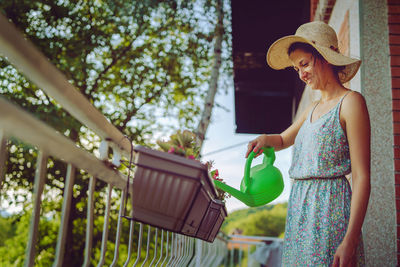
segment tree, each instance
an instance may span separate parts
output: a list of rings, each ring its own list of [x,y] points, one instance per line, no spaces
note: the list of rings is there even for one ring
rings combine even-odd
[[[228,221],[224,222],[223,229],[226,233],[231,233],[233,230],[238,229],[242,230],[243,235],[265,236],[278,237],[282,237],[284,233],[286,219],[287,207],[287,203],[282,203],[284,204],[268,205],[256,208],[250,208],[233,212],[230,216],[232,218]]]
[[[196,133],[198,137],[198,143],[200,148],[201,148],[209,125],[214,104],[216,94],[218,89],[218,85],[219,75],[221,64],[222,45],[224,32],[224,26],[223,21],[224,19],[223,2],[222,0],[217,0],[216,8],[217,14],[217,21],[215,29],[214,51],[213,66],[209,83],[209,88],[207,94],[205,103],[200,121],[197,127]]]
[[[75,87],[119,129],[135,143],[152,145],[158,131],[170,132],[181,127],[193,128],[197,122],[201,111],[201,100],[207,92],[206,83],[210,78],[211,68],[213,31],[216,16],[214,12],[208,12],[215,4],[213,0],[173,1],[147,0],[141,1],[108,0],[95,1],[4,0],[0,2],[0,9],[20,30],[68,79]],[[0,62],[0,92],[3,96],[34,114],[85,149],[93,151],[97,148],[98,138],[68,114],[52,99],[28,80],[2,58]],[[23,187],[25,193],[3,196],[10,202],[29,203],[29,196],[26,192],[32,190],[37,149],[12,138],[9,142],[9,157],[4,185],[6,191],[16,192]],[[64,265],[69,266],[81,265],[84,240],[82,236],[86,205],[89,175],[83,172],[77,172],[70,216],[68,240]],[[48,178],[45,189],[49,197],[43,204],[52,207],[45,211],[60,211],[62,194],[66,172],[66,164],[51,157],[48,162]],[[101,218],[105,185],[98,181],[96,188],[100,199],[95,211],[95,217]],[[102,231],[98,231],[93,238],[99,240]],[[19,201],[20,194],[26,197]],[[111,220],[118,218],[116,213]],[[114,236],[111,230],[110,239]]]

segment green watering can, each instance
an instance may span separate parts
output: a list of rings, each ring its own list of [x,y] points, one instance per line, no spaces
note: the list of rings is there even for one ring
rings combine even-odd
[[[284,186],[282,175],[279,169],[273,166],[275,159],[274,147],[266,147],[262,149],[264,154],[263,163],[252,167],[251,166],[252,161],[256,153],[252,151],[248,156],[245,167],[244,174],[240,187],[240,191],[218,180],[214,180],[215,186],[228,193],[250,207],[255,207],[264,205],[274,200],[282,193]]]

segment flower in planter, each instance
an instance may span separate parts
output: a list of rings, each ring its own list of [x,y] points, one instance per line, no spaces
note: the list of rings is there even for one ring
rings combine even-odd
[[[199,160],[200,153],[200,149],[197,144],[195,134],[187,130],[182,131],[178,130],[175,134],[171,135],[169,140],[167,141],[158,140],[157,143],[162,151],[169,153],[174,154],[195,160]],[[213,167],[214,162],[209,160],[206,164],[208,168],[209,173],[212,178],[223,182],[223,179],[219,178],[219,173],[217,169],[210,171]],[[217,192],[217,196],[220,200],[224,201],[224,199],[230,197],[230,195],[218,188],[216,188]]]
[[[191,159],[198,159],[200,154],[200,150],[197,145],[196,140],[196,135],[193,133],[187,130],[182,131],[178,130],[175,134],[171,135],[169,140],[167,141],[158,140],[157,143],[162,151],[181,156]]]
[[[222,178],[220,178],[218,169],[213,169],[215,170],[210,171],[213,167],[214,163],[213,161],[209,161],[205,164],[207,164],[209,170],[210,176],[214,179],[222,182],[225,183]],[[218,188],[216,188],[217,192],[217,198],[223,201],[227,198],[229,198],[231,195],[224,191]]]

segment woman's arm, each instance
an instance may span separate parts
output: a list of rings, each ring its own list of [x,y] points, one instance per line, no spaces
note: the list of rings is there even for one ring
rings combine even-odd
[[[362,95],[356,92],[352,92],[343,100],[340,119],[344,121],[344,127],[346,132],[350,150],[350,154],[352,173],[352,194],[350,215],[349,224],[344,239],[336,252],[333,266],[345,266],[354,256],[358,243],[369,200],[370,192],[370,123],[369,116],[365,100]]]
[[[308,107],[290,127],[280,134],[264,134],[259,136],[248,144],[248,149],[246,153],[246,159],[252,150],[257,153],[258,153],[255,157],[259,156],[262,153],[260,149],[267,146],[274,147],[275,151],[281,150],[293,145],[294,141],[301,126],[307,117],[308,114],[315,105],[314,103]]]

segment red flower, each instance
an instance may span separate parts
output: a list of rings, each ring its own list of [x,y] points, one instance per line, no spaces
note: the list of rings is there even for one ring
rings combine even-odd
[[[213,178],[216,179],[220,176],[219,175],[218,169],[214,171],[213,174]]]
[[[175,151],[175,149],[172,145],[168,151],[168,153],[174,153]]]

